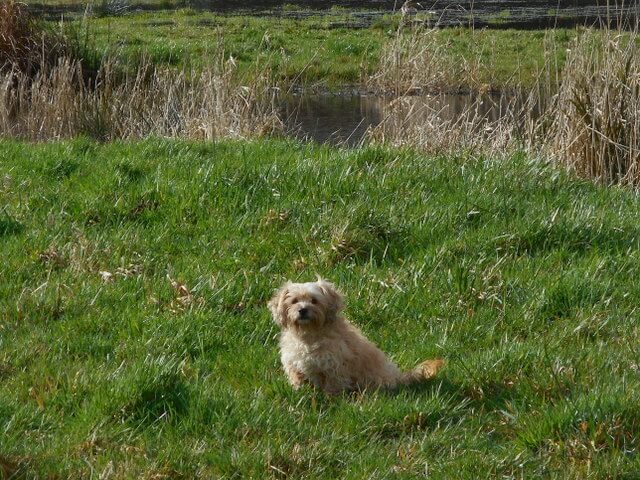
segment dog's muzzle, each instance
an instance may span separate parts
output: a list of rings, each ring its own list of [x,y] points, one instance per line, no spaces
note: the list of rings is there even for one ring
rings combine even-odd
[[[310,309],[304,307],[298,310],[298,318],[297,320],[299,324],[305,324],[309,323],[312,319],[311,313]]]

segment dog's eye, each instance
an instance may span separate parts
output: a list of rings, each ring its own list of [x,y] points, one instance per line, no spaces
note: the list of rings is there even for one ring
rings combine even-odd
[[[317,304],[317,299],[313,298],[311,300],[312,305],[313,304]]]
[[[291,302],[291,304],[296,304],[298,301],[295,297]]]

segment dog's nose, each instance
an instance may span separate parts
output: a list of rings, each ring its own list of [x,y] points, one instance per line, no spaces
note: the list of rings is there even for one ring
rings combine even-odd
[[[302,308],[299,310],[299,314],[301,318],[304,318],[308,316],[308,309],[306,308]]]

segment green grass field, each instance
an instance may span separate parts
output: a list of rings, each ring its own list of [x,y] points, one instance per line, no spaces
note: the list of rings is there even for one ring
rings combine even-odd
[[[382,19],[365,29],[332,26],[336,18],[319,16],[300,19],[288,19],[273,17],[229,16],[183,9],[169,12],[139,13],[116,17],[93,18],[88,24],[88,33],[79,35],[86,44],[101,53],[110,52],[135,64],[143,55],[157,65],[198,67],[209,62],[219,49],[224,49],[227,58],[233,58],[243,72],[270,68],[278,79],[304,85],[316,85],[336,89],[344,86],[364,83],[369,76],[377,72],[381,53],[398,33],[397,27],[398,19],[390,16]],[[473,31],[465,28],[452,28],[430,32],[439,55],[444,55],[448,64],[460,67],[451,71],[451,83],[454,90],[460,84],[475,89],[480,84],[496,89],[534,83],[545,62],[545,45],[555,45],[551,58],[562,66],[567,48],[576,31],[560,29],[552,31],[484,30]],[[471,74],[461,66],[469,64],[473,65]]]
[[[639,197],[628,189],[598,187],[517,153],[503,160],[462,156],[431,158],[409,151],[370,147],[355,152],[277,140],[207,144],[152,140],[136,143],[101,144],[81,139],[65,143],[30,144],[0,141],[0,475],[9,478],[414,478],[636,478],[640,463],[637,453],[640,431],[640,367],[638,310],[640,263]],[[408,368],[423,359],[442,357],[449,363],[437,380],[417,388],[328,399],[309,388],[292,391],[278,365],[277,330],[264,303],[284,280],[312,280],[317,273],[337,283],[347,296],[346,314],[401,365]]]

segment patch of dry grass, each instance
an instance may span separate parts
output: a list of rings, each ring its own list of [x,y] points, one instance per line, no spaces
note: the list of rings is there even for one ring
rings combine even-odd
[[[640,55],[636,47],[640,41],[637,30],[604,29],[581,29],[566,52],[566,61],[561,67],[557,63],[559,44],[549,35],[545,47],[548,51],[545,64],[539,73],[537,84],[526,89],[514,85],[513,93],[506,92],[499,101],[500,115],[491,117],[483,106],[488,100],[481,85],[472,90],[470,106],[453,118],[441,109],[430,107],[411,96],[416,93],[447,90],[446,86],[455,86],[455,76],[463,77],[466,85],[474,85],[473,63],[453,67],[445,62],[446,56],[433,36],[424,31],[406,36],[398,36],[382,57],[380,74],[372,78],[372,84],[394,93],[394,99],[385,105],[382,123],[371,131],[371,138],[378,142],[416,147],[432,153],[449,153],[462,150],[495,155],[523,148],[533,155],[552,159],[583,176],[607,183],[640,184],[640,92]]]
[[[444,47],[437,39],[437,30],[418,30],[411,33],[403,33],[399,32],[381,52],[379,68],[377,72],[369,78],[367,82],[368,88],[380,92],[388,92],[398,95],[413,94],[453,87],[452,82],[452,66],[449,57],[442,52]]]
[[[88,84],[82,79],[82,68],[79,62],[61,58],[56,66],[39,72],[33,77],[17,72],[0,76],[0,135],[33,140],[45,140],[86,135],[105,140],[154,136],[211,139],[223,137],[238,137],[261,136],[278,129],[280,122],[276,113],[275,94],[267,70],[243,83],[235,74],[235,64],[219,55],[210,65],[197,72],[156,67],[149,62],[143,62],[133,73],[122,74],[117,61],[105,61],[97,74],[97,78]]]
[[[541,83],[534,88],[523,88],[514,80],[511,87],[500,94],[491,94],[491,89],[486,79],[491,76],[492,62],[482,58],[483,54],[476,52],[454,62],[454,57],[447,53],[447,42],[443,42],[437,29],[419,29],[408,33],[398,33],[381,55],[379,72],[368,79],[368,88],[393,95],[392,100],[382,103],[382,122],[370,130],[369,139],[377,143],[414,147],[430,153],[452,153],[458,151],[481,152],[487,154],[502,154],[531,143],[540,127]],[[469,98],[468,105],[460,111],[453,112],[446,103],[423,101],[419,95],[458,94],[465,91]]]
[[[161,67],[144,58],[135,68],[114,57],[95,58],[77,38],[53,32],[27,12],[24,6],[12,0],[0,0],[0,136],[34,140],[46,140],[86,135],[104,140],[153,136],[211,139],[225,137],[240,137],[261,136],[280,128],[274,100],[276,90],[269,70],[257,66],[255,71],[239,75],[234,60],[226,61],[221,50],[215,53],[207,66],[198,69]]]
[[[640,184],[640,101],[640,56],[637,49],[638,31],[626,32],[614,30],[604,30],[600,32],[587,31],[576,39],[570,48],[557,93],[550,104],[548,116],[552,121],[547,146],[550,154],[562,164],[582,175],[608,183]]]
[[[441,107],[424,102],[418,98],[409,96],[401,96],[386,104],[383,110],[383,121],[370,131],[370,139],[377,143],[384,143],[396,146],[410,146],[432,154],[449,154],[462,151],[481,153],[493,155],[501,155],[522,147],[523,140],[532,138],[534,132],[538,127],[537,112],[540,99],[532,92],[521,92],[492,97],[479,93],[470,94],[470,104],[459,113],[452,114],[446,105]]]
[[[495,91],[516,87],[521,83],[531,82],[530,70],[536,61],[524,57],[531,47],[522,45],[509,36],[498,38],[483,31],[433,28],[418,28],[410,31],[400,29],[380,51],[376,73],[369,76],[366,81],[367,87],[374,91],[397,95],[407,95],[440,92],[479,92]],[[505,54],[510,45],[519,51],[515,54]]]
[[[12,0],[1,0],[0,5],[0,73],[5,73],[11,71],[16,71],[28,76],[34,75],[46,66],[53,66],[59,57],[69,54],[69,49],[61,36],[44,27],[42,23],[27,13],[25,5]]]

